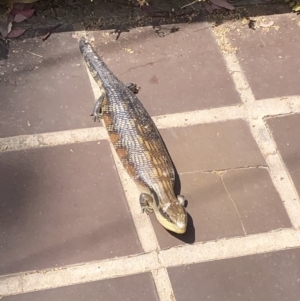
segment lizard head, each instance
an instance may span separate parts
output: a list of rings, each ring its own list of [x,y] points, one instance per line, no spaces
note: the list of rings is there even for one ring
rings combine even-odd
[[[179,234],[183,234],[186,232],[187,224],[187,213],[181,201],[177,200],[173,202],[169,202],[165,204],[159,208],[159,214],[157,214],[157,217],[160,223],[167,229],[171,231]]]

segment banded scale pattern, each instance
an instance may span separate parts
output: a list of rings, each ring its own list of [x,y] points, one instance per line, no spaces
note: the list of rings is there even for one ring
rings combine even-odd
[[[157,214],[158,210],[163,210],[162,214],[168,218],[172,217],[175,221],[185,216],[186,212],[179,203],[174,193],[175,171],[170,157],[162,139],[152,119],[136,95],[113,74],[85,38],[80,38],[79,47],[83,55],[85,61],[94,79],[99,86],[104,96],[101,106],[101,113],[111,141],[124,167],[128,173],[143,190],[152,195],[156,202]],[[166,210],[170,211],[167,215]]]
[[[122,163],[127,171],[139,185],[144,185],[154,190],[162,201],[165,196],[161,191],[161,184],[169,190],[173,191],[173,187],[175,178],[175,174],[172,162],[158,131],[154,123],[148,113],[134,93],[129,89],[113,74],[102,60],[94,51],[91,45],[82,39],[79,44],[85,60],[90,70],[93,70],[92,75],[96,82],[102,86],[106,96],[101,108],[103,118],[111,140]],[[175,197],[172,191],[173,195],[169,195],[167,199]],[[165,191],[169,194],[171,191]]]

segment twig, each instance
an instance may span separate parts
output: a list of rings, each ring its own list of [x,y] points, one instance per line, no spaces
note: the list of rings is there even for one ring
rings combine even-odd
[[[56,25],[48,31],[49,32],[40,38],[44,41],[48,39],[54,30],[55,30],[63,24],[60,23]]]
[[[211,26],[209,26],[199,29],[193,31],[193,32],[197,32],[203,30],[211,28]]]
[[[26,51],[31,54],[39,57],[44,57],[42,56],[29,51]]]
[[[186,23],[181,29],[182,30],[194,20],[192,19]]]
[[[149,14],[149,17],[154,18],[167,18],[182,17],[190,15],[194,13],[196,11],[191,11],[187,12],[178,14],[172,14],[168,13],[167,15],[159,15]]]
[[[181,9],[186,8],[184,7],[190,6],[197,2],[201,2],[203,0],[196,0],[191,3],[185,5],[181,7]]]
[[[121,33],[125,32],[129,32],[130,30],[126,28],[125,30],[125,28],[121,29],[123,28],[118,28],[116,29],[112,32],[109,34],[117,34],[116,40],[118,40],[121,34]]]

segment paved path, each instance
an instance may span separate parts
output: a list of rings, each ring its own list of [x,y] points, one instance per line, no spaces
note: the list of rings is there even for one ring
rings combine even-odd
[[[163,229],[152,216],[141,214],[138,199],[138,191],[121,166],[107,139],[107,134],[101,124],[94,124],[89,114],[99,92],[90,78],[79,51],[72,27],[65,26],[62,33],[52,35],[44,44],[34,37],[14,41],[10,44],[9,59],[0,61],[1,82],[0,119],[0,295],[4,301],[37,300],[157,300],[165,301],[226,300],[300,300],[300,205],[299,201],[300,181],[300,59],[300,18],[292,13],[259,18],[257,23],[262,25],[272,20],[275,24],[269,28],[261,27],[251,31],[244,19],[214,29],[204,20],[180,26],[182,30],[169,34],[173,25],[162,26],[163,38],[150,27],[134,29],[121,35],[117,42],[110,31],[89,32],[96,48],[118,77],[125,82],[135,82],[142,88],[139,96],[159,128],[179,174],[175,192],[184,194],[188,201],[189,225],[186,235],[173,235]]]

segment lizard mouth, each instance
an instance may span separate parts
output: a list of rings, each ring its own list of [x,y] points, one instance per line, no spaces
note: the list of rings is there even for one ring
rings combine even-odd
[[[178,234],[183,234],[186,232],[187,226],[187,214],[185,217],[182,221],[171,221],[170,219],[162,218],[163,217],[159,214],[157,214],[157,218],[161,225],[168,230]]]
[[[186,223],[182,222],[178,222],[177,221],[176,226],[181,229],[185,229],[186,227]]]
[[[187,227],[185,223],[183,222],[178,222],[175,224],[171,223],[171,227],[165,227],[169,230],[178,234],[184,234],[186,231]]]
[[[181,221],[179,221],[175,224],[176,226],[176,233],[182,234],[186,232],[187,226],[187,219],[186,221],[187,216],[185,219],[185,222]]]

